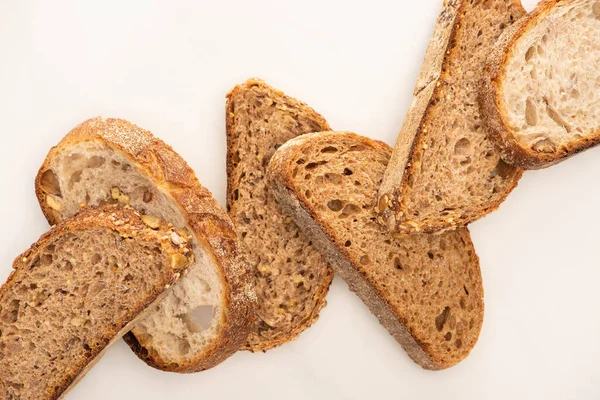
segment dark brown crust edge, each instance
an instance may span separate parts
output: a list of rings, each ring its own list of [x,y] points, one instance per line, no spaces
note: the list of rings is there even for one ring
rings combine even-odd
[[[251,78],[242,84],[236,86],[227,94],[226,113],[226,130],[227,150],[226,161],[227,183],[227,209],[229,210],[231,206],[230,199],[235,188],[234,175],[233,150],[236,143],[233,133],[235,125],[232,99],[241,92],[249,90],[253,87],[260,87],[270,92],[275,96],[284,98],[286,102],[295,107],[305,109],[310,113],[312,118],[319,121],[320,125],[326,130],[330,129],[328,124],[323,117],[307,105],[266,84],[264,81],[258,78]],[[334,271],[330,268],[329,273],[325,278],[323,289],[314,295],[317,296],[318,302],[312,313],[307,317],[303,323],[298,325],[288,335],[272,341],[264,341],[261,347],[252,347],[245,346],[241,349],[253,352],[265,352],[297,339],[300,334],[314,324],[318,318],[321,311],[326,306],[326,297],[334,277]]]
[[[503,33],[493,48],[486,63],[481,83],[480,102],[484,123],[489,136],[499,151],[502,159],[508,164],[529,170],[543,169],[561,162],[600,143],[600,130],[592,135],[579,140],[575,140],[551,153],[543,153],[537,152],[520,144],[508,122],[507,113],[502,99],[503,95],[501,87],[505,77],[505,67],[509,59],[514,56],[514,46],[521,36],[525,34],[550,12],[555,5],[566,2],[563,0],[544,0],[528,15],[517,22]]]
[[[307,236],[312,238],[315,244],[328,259],[337,272],[348,284],[351,290],[356,293],[380,322],[405,350],[412,360],[426,370],[442,370],[453,366],[463,360],[458,360],[454,363],[444,363],[434,360],[426,351],[426,345],[417,341],[406,326],[401,321],[401,317],[397,315],[388,300],[370,284],[369,279],[354,266],[346,249],[337,246],[331,232],[319,222],[319,218],[309,205],[294,193],[292,180],[287,167],[296,150],[316,136],[333,135],[352,135],[369,147],[390,151],[387,144],[348,132],[323,132],[302,136],[291,140],[278,150],[268,166],[267,178],[270,187],[286,214],[290,215]],[[465,240],[466,245],[472,247],[474,256],[479,264],[479,258],[475,252],[468,228],[464,227],[459,231]],[[483,287],[481,272],[478,267],[478,281]],[[477,331],[481,333],[481,325]]]
[[[80,142],[91,141],[99,141],[122,153],[127,157],[165,193],[171,196],[174,203],[180,207],[200,243],[212,256],[216,264],[221,267],[219,272],[222,281],[224,317],[218,335],[206,349],[191,362],[176,366],[162,359],[150,357],[137,340],[133,341],[130,334],[126,335],[126,341],[137,355],[151,367],[171,372],[186,373],[199,372],[216,366],[239,350],[250,331],[254,317],[255,297],[253,291],[252,277],[246,262],[244,253],[239,246],[233,224],[224,210],[212,196],[210,192],[199,183],[194,172],[187,164],[171,147],[155,137],[149,132],[127,121],[118,119],[105,119],[98,117],[84,122],[75,128],[56,146],[51,149],[36,178],[36,194],[43,212],[51,225],[57,222],[57,215],[45,202],[45,194],[41,188],[41,175],[50,165],[53,158],[61,149]]]
[[[15,259],[12,271],[7,280],[0,288],[0,297],[6,292],[16,277],[17,270],[25,266],[23,259],[27,258],[39,248],[43,247],[55,237],[68,233],[91,229],[104,228],[128,235],[135,229],[138,237],[145,238],[150,241],[155,240],[155,234],[148,235],[147,231],[149,228],[135,215],[133,210],[114,206],[106,207],[85,209],[76,216],[60,223],[46,233],[26,251]],[[88,364],[81,367],[73,377],[65,377],[53,392],[48,393],[48,398],[53,400],[62,398],[80,381],[102,356],[108,348],[128,331],[151,310],[154,305],[159,303],[167,293],[166,289],[162,292],[152,293],[150,297],[132,306],[133,314],[137,316],[131,321],[122,321],[120,329],[111,333],[112,339],[107,342],[92,348]],[[109,218],[109,214],[117,213],[121,220],[129,219],[129,225],[122,225],[116,226]],[[171,286],[178,282],[180,275],[171,270],[172,272],[164,284]],[[107,215],[100,216],[101,212]],[[180,269],[180,273],[185,271]]]
[[[416,228],[402,223],[406,221],[396,221],[392,224],[385,222],[389,219],[389,215],[402,211],[402,188],[407,187],[409,177],[415,172],[416,168],[411,162],[414,158],[423,134],[421,127],[427,122],[432,101],[439,97],[439,91],[444,90],[444,85],[439,84],[448,73],[448,57],[444,57],[439,77],[422,88],[414,97],[420,101],[415,101],[409,110],[407,116],[412,112],[415,106],[424,106],[424,111],[420,118],[411,141],[407,164],[403,166],[403,172],[400,185],[393,185],[386,191],[383,187],[379,194],[380,198],[386,195],[391,197],[392,207],[379,212],[383,224],[388,226],[390,230],[401,236],[407,236],[422,233],[441,233],[445,231],[455,230],[479,219],[498,209],[503,202],[517,186],[524,171],[516,169],[512,184],[507,189],[503,197],[496,201],[488,203],[475,217],[459,217],[450,222],[438,220]],[[458,15],[452,27],[447,46],[442,50],[447,54],[456,47],[456,35],[463,18],[467,1],[462,1],[457,10]],[[519,0],[507,0],[521,11],[524,16],[526,12]],[[386,171],[386,175],[392,175],[391,171]],[[406,120],[401,129],[405,129]],[[388,181],[392,178],[386,178],[384,182]],[[389,170],[394,164],[390,163]],[[423,67],[430,67],[424,63]],[[418,98],[424,95],[424,99]],[[421,70],[421,75],[425,74]],[[396,144],[394,150],[399,145]],[[405,227],[400,227],[401,223]],[[422,102],[426,102],[425,106]]]

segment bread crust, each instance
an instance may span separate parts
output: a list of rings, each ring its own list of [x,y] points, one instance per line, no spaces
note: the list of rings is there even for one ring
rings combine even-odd
[[[84,122],[67,134],[59,144],[51,149],[36,178],[36,193],[43,212],[51,225],[57,222],[56,212],[46,204],[41,182],[42,173],[49,168],[52,160],[60,151],[82,142],[100,142],[123,154],[164,193],[172,198],[173,202],[179,207],[200,244],[210,253],[216,265],[220,267],[219,273],[222,285],[222,303],[225,311],[218,335],[206,349],[193,360],[181,365],[174,365],[156,356],[149,355],[143,344],[130,332],[124,338],[136,354],[150,366],[167,371],[183,373],[199,372],[216,366],[237,351],[244,343],[252,325],[256,300],[253,290],[252,276],[247,265],[244,254],[239,245],[233,224],[225,211],[212,196],[210,192],[199,183],[194,172],[180,156],[168,145],[145,130],[125,120],[98,117]]]
[[[514,56],[514,47],[517,41],[550,12],[554,6],[561,4],[572,2],[572,0],[545,0],[540,2],[532,12],[505,31],[501,36],[489,55],[481,82],[480,103],[484,122],[489,136],[499,151],[502,159],[508,164],[529,170],[543,169],[561,162],[600,143],[600,130],[584,138],[572,141],[551,153],[537,152],[521,145],[509,123],[506,109],[503,105],[504,92],[501,88],[505,78],[508,61]]]
[[[291,107],[298,108],[307,109],[311,119],[316,120],[322,126],[329,129],[329,125],[323,117],[303,103],[293,98],[286,96],[283,92],[268,85],[262,80],[257,78],[251,78],[242,84],[236,86],[227,94],[226,117],[227,159],[226,163],[227,179],[227,209],[230,210],[232,206],[230,199],[232,194],[236,187],[234,179],[236,175],[233,159],[236,145],[236,140],[233,134],[235,130],[235,123],[233,105],[231,100],[243,92],[255,87],[262,88],[270,92],[275,96],[285,98],[285,102]],[[294,340],[305,330],[312,326],[318,318],[321,310],[326,304],[326,296],[333,280],[334,272],[330,267],[329,271],[319,292],[315,293],[317,300],[317,305],[303,323],[299,324],[287,335],[283,335],[276,339],[262,342],[260,347],[253,347],[248,344],[243,348],[253,352],[260,351],[267,351]]]
[[[335,269],[349,285],[350,289],[358,295],[380,322],[401,345],[408,354],[411,359],[424,368],[430,370],[441,370],[455,365],[435,360],[427,351],[427,344],[418,341],[412,334],[410,330],[403,322],[402,316],[398,315],[393,306],[383,293],[379,292],[369,278],[358,265],[353,264],[352,257],[347,249],[336,245],[334,234],[320,222],[320,219],[310,205],[300,196],[296,195],[293,189],[293,178],[289,173],[288,162],[301,152],[303,145],[311,141],[317,134],[321,137],[330,136],[351,135],[364,145],[385,152],[389,152],[389,146],[385,143],[347,132],[322,132],[315,134],[309,134],[298,137],[289,141],[276,152],[269,165],[267,176],[270,187],[282,208],[322,250]],[[457,232],[464,239],[465,245],[472,249],[478,263],[479,258],[476,254],[467,228],[461,228]],[[482,288],[482,280],[481,273],[478,268],[475,272],[478,283]]]
[[[424,134],[422,129],[431,119],[430,111],[446,88],[446,82],[450,72],[450,56],[456,48],[456,37],[469,2],[465,0],[445,0],[440,16],[437,20],[433,38],[429,46],[414,92],[414,98],[404,122],[387,169],[379,192],[380,204],[388,203],[385,208],[378,210],[381,223],[388,226],[390,230],[401,236],[423,233],[438,233],[459,228],[496,210],[504,200],[517,186],[523,172],[515,169],[513,179],[503,196],[497,200],[489,202],[485,207],[480,208],[474,217],[461,215],[449,221],[442,218],[423,225],[409,224],[396,218],[396,214],[403,211],[403,189],[407,187],[411,176],[417,172],[420,167],[417,156],[421,151],[419,145]],[[505,0],[524,15],[526,13],[519,0]]]
[[[149,242],[156,241],[158,235],[154,232],[142,221],[140,216],[132,208],[113,205],[97,208],[85,209],[73,218],[60,223],[48,232],[42,235],[38,241],[22,254],[16,258],[13,264],[13,269],[5,284],[0,287],[0,297],[7,293],[17,276],[18,271],[27,267],[27,261],[32,254],[36,254],[37,250],[46,247],[55,237],[59,237],[64,234],[93,229],[103,228],[114,231],[122,235],[139,238]],[[137,310],[135,319],[128,321],[122,321],[116,325],[123,325],[122,329],[111,333],[112,339],[103,346],[91,347],[91,355],[87,364],[81,367],[73,377],[65,377],[52,392],[47,392],[47,399],[61,399],[80,381],[102,356],[111,345],[119,339],[150,312],[153,306],[158,304],[168,292],[167,289],[178,282],[187,267],[178,271],[169,270],[170,274],[164,284],[164,291],[151,293],[149,297],[136,304],[131,305],[132,310]],[[125,224],[115,224],[111,216],[120,221],[129,221]],[[167,253],[178,253],[171,248],[162,248]],[[107,325],[106,330],[110,331],[111,327]]]

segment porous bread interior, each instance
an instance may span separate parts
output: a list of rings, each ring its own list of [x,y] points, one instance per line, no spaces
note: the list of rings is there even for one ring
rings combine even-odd
[[[452,43],[457,46],[450,51],[441,79],[430,84],[438,86],[437,91],[429,105],[426,118],[420,129],[420,138],[416,140],[405,183],[399,193],[403,218],[416,224],[438,226],[458,220],[469,221],[479,218],[490,205],[502,202],[514,185],[519,175],[518,170],[504,163],[483,129],[478,102],[480,80],[486,58],[492,46],[503,30],[521,15],[522,9],[515,6],[516,2],[505,0],[464,0],[466,4]]]
[[[187,227],[186,218],[170,197],[158,188],[123,155],[101,143],[89,141],[79,143],[64,150],[54,158],[49,172],[44,173],[42,183],[58,185],[58,189],[45,188],[61,206],[61,220],[78,213],[81,204],[95,206],[118,201],[113,198],[113,188],[118,188],[118,197],[125,195],[128,204],[143,214],[156,216],[178,227]],[[174,366],[193,362],[218,333],[223,321],[222,288],[217,266],[213,258],[198,241],[192,229],[188,228],[194,242],[195,263],[188,269],[188,275],[182,278],[176,286],[157,307],[157,309],[136,325],[132,331],[138,341],[150,354]]]
[[[571,143],[597,132],[600,126],[600,108],[596,106],[600,98],[600,48],[597,43],[600,38],[600,0],[580,0],[559,3],[515,41],[504,70],[505,74],[500,86],[501,104],[506,114],[510,128],[523,146],[537,152],[551,153]]]
[[[255,325],[247,341],[246,348],[255,351],[267,350],[277,345],[291,340],[313,322],[324,303],[324,297],[331,281],[332,274],[322,256],[291,219],[284,214],[267,187],[265,176],[268,163],[276,149],[290,139],[304,133],[324,130],[326,123],[306,106],[290,100],[265,85],[257,85],[242,89],[230,99],[231,110],[235,113],[235,123],[228,134],[231,138],[230,149],[231,155],[230,186],[228,193],[228,211],[237,228],[240,240],[246,245],[249,261],[255,276],[255,289],[259,300]]]
[[[376,149],[360,140],[356,135],[335,134],[320,138],[314,136],[304,145],[295,149],[294,156],[286,160],[286,175],[290,175],[293,192],[316,214],[316,220],[334,239],[333,246],[346,251],[353,266],[392,308],[394,312],[431,359],[442,365],[451,365],[466,357],[477,341],[483,319],[483,292],[478,261],[465,228],[439,235],[418,235],[396,240],[376,220],[375,206],[378,189],[390,156],[390,150]],[[374,299],[363,299],[368,305]]]
[[[0,299],[0,399],[51,399],[50,394],[64,389],[113,338],[128,323],[135,318],[141,307],[156,294],[163,291],[165,282],[169,282],[170,259],[163,254],[159,243],[125,240],[115,230],[97,229],[64,233],[30,255],[23,268],[18,269],[10,286]]]

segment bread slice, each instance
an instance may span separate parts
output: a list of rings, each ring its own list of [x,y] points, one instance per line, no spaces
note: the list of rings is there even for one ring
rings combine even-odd
[[[484,75],[481,100],[483,114],[492,138],[500,150],[501,156],[507,163],[527,169],[538,169],[550,166],[600,143],[600,110],[597,106],[598,90],[600,86],[600,73],[597,68],[597,62],[600,57],[600,48],[597,43],[600,36],[600,3],[595,0],[547,0],[541,2],[533,12],[505,32],[499,40],[487,63]]]
[[[74,218],[63,222],[41,237],[39,241],[15,260],[13,272],[0,290],[0,399],[42,400],[62,397],[91,367],[111,344],[128,331],[144,310],[154,306],[187,270],[194,257],[188,233],[171,227],[154,216],[143,217],[128,207],[108,206],[98,209],[87,209]]]
[[[333,272],[316,248],[300,231],[290,218],[284,215],[272,195],[268,191],[265,179],[266,169],[271,156],[277,148],[292,138],[305,133],[330,129],[325,120],[308,106],[254,78],[236,87],[228,94],[226,123],[227,127],[227,172],[228,178],[227,205],[230,215],[237,227],[240,239],[246,246],[255,277],[256,292],[259,300],[255,324],[244,348],[254,351],[265,351],[294,339],[314,322],[325,303],[325,298],[333,277]]]
[[[291,140],[279,149],[272,158],[267,175],[270,187],[286,213],[290,215],[336,270],[379,319],[381,323],[405,349],[413,360],[425,368],[435,370],[449,367],[466,358],[477,341],[483,321],[484,308],[482,282],[478,259],[467,228],[436,235],[418,235],[396,239],[382,226],[376,222],[377,191],[391,154],[391,148],[385,144],[351,133],[326,132],[307,135]]]
[[[446,0],[444,4],[415,89],[413,102],[405,120],[380,189],[378,207],[382,222],[394,232],[404,235],[422,232],[431,233],[463,226],[495,210],[516,186],[522,171],[504,163],[483,129],[477,99],[481,76],[487,54],[503,30],[523,15],[524,11],[518,0]]]
[[[136,354],[152,366],[163,370],[186,373],[200,371],[217,365],[238,350],[245,342],[252,325],[256,300],[252,287],[252,277],[239,246],[232,222],[208,190],[201,186],[190,167],[167,145],[148,132],[124,120],[96,118],[82,123],[69,133],[48,155],[36,178],[36,192],[44,213],[51,224],[78,214],[81,205],[95,206],[107,203],[127,203],[143,214],[150,214],[191,232],[196,261],[191,267],[188,275],[147,318],[137,324],[125,338]]]

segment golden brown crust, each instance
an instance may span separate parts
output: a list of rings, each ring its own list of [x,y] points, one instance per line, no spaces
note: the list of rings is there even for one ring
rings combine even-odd
[[[546,168],[565,160],[600,143],[600,131],[579,140],[575,140],[551,153],[537,152],[521,145],[509,123],[506,109],[503,102],[502,84],[504,80],[508,61],[514,54],[514,47],[521,36],[537,25],[540,19],[545,17],[556,4],[568,2],[564,0],[545,0],[540,2],[532,12],[505,31],[496,43],[489,56],[485,67],[481,85],[480,102],[483,118],[488,134],[501,154],[501,158],[508,164],[529,170]]]
[[[402,223],[394,217],[399,211],[403,211],[403,203],[406,199],[402,192],[408,185],[410,177],[418,171],[421,166],[413,160],[420,160],[423,148],[421,143],[425,133],[422,128],[431,121],[430,111],[441,98],[449,80],[450,70],[450,56],[458,49],[457,38],[458,31],[463,24],[466,6],[473,6],[466,0],[446,0],[444,4],[434,32],[434,40],[443,36],[445,47],[430,45],[427,52],[439,51],[444,62],[430,62],[427,56],[421,70],[419,80],[415,88],[414,99],[398,138],[390,165],[403,165],[403,168],[388,168],[378,197],[388,199],[388,207],[380,211],[381,221],[400,236],[405,236],[423,233],[438,233],[456,229],[476,220],[496,210],[504,200],[517,186],[523,172],[516,169],[511,183],[507,188],[502,198],[490,202],[473,216],[462,215],[450,220],[441,219],[421,225]],[[519,0],[507,0],[522,15],[527,14]],[[405,152],[400,152],[399,148],[404,148]],[[425,81],[426,76],[432,80]]]
[[[139,357],[155,368],[173,372],[188,373],[197,372],[216,366],[234,353],[244,344],[253,320],[255,299],[252,295],[252,277],[247,267],[244,254],[239,246],[233,224],[225,211],[212,196],[210,192],[199,183],[194,172],[180,156],[169,146],[155,137],[149,132],[127,121],[118,119],[106,119],[98,117],[84,122],[72,130],[58,145],[51,149],[36,179],[36,193],[43,212],[51,225],[57,222],[57,214],[47,205],[41,183],[42,172],[49,168],[51,161],[59,151],[81,142],[98,141],[122,153],[163,192],[171,196],[173,202],[179,206],[186,217],[189,225],[202,245],[211,252],[214,259],[221,268],[219,272],[223,289],[223,305],[226,314],[217,339],[213,340],[210,346],[194,360],[186,364],[175,366],[161,359],[148,357],[139,344],[128,334],[126,340]]]
[[[33,254],[37,254],[38,249],[43,249],[56,238],[68,233],[74,233],[79,231],[105,229],[114,231],[125,237],[134,237],[149,242],[161,242],[161,233],[149,228],[142,220],[141,216],[131,208],[126,206],[110,205],[99,208],[87,208],[71,219],[61,222],[48,232],[42,235],[38,241],[22,254],[16,258],[13,264],[13,269],[6,282],[0,288],[0,297],[7,293],[13,282],[17,277],[17,272],[28,267]],[[120,338],[150,311],[153,305],[158,304],[163,298],[167,288],[177,283],[187,267],[177,270],[168,270],[169,274],[163,283],[164,291],[149,293],[149,297],[142,299],[138,304],[131,304],[131,308],[136,316],[134,320],[116,319],[114,326],[106,326],[106,331],[112,339],[98,346],[91,346],[90,356],[86,365],[77,366],[78,370],[71,376],[65,376],[62,382],[48,392],[45,398],[53,400],[61,398],[82,379],[92,366],[100,359],[102,355],[114,342]],[[174,247],[170,241],[166,241],[162,247],[163,251],[167,256],[181,253],[180,249]],[[169,229],[166,223],[160,222],[160,230],[164,232]],[[188,242],[187,248],[192,247]]]
[[[258,87],[271,93],[276,97],[281,97],[289,107],[305,110],[309,114],[309,118],[316,121],[325,130],[329,129],[329,125],[323,117],[303,103],[286,95],[282,92],[268,85],[260,79],[256,78],[251,78],[242,84],[235,86],[227,95],[226,115],[227,149],[227,159],[226,163],[227,179],[227,209],[231,210],[231,194],[235,189],[236,185],[234,179],[235,175],[235,166],[233,160],[235,148],[237,143],[233,134],[235,130],[235,111],[231,100],[254,87]],[[260,351],[264,352],[277,347],[294,340],[305,330],[309,328],[318,318],[320,312],[326,304],[326,297],[333,279],[334,274],[333,269],[329,268],[320,291],[315,293],[317,304],[308,317],[300,324],[296,325],[292,331],[288,334],[272,340],[265,340],[261,342],[259,346],[253,346],[248,343],[243,348],[252,352],[256,352]]]
[[[362,136],[347,132],[322,132],[317,134],[307,134],[289,141],[277,151],[269,164],[267,178],[270,187],[287,215],[292,216],[298,225],[306,232],[310,232],[310,237],[325,248],[330,249],[326,253],[339,274],[347,281],[350,287],[365,303],[382,324],[402,346],[413,360],[424,368],[431,370],[440,370],[450,367],[455,364],[438,361],[428,353],[428,345],[415,339],[404,317],[400,315],[384,294],[377,290],[377,286],[362,268],[352,263],[353,258],[348,249],[336,245],[335,234],[323,224],[320,217],[306,200],[294,192],[293,178],[290,173],[289,161],[296,159],[295,154],[304,154],[303,146],[309,144],[318,135],[321,140],[330,137],[331,141],[339,139],[340,135],[349,136],[361,143],[382,152],[389,153],[390,149],[387,144]],[[466,247],[471,249],[478,263],[479,259],[475,252],[468,228],[460,228],[455,232],[462,237]],[[474,272],[479,287],[483,287],[481,273],[478,267]],[[483,321],[483,302],[479,320]]]

